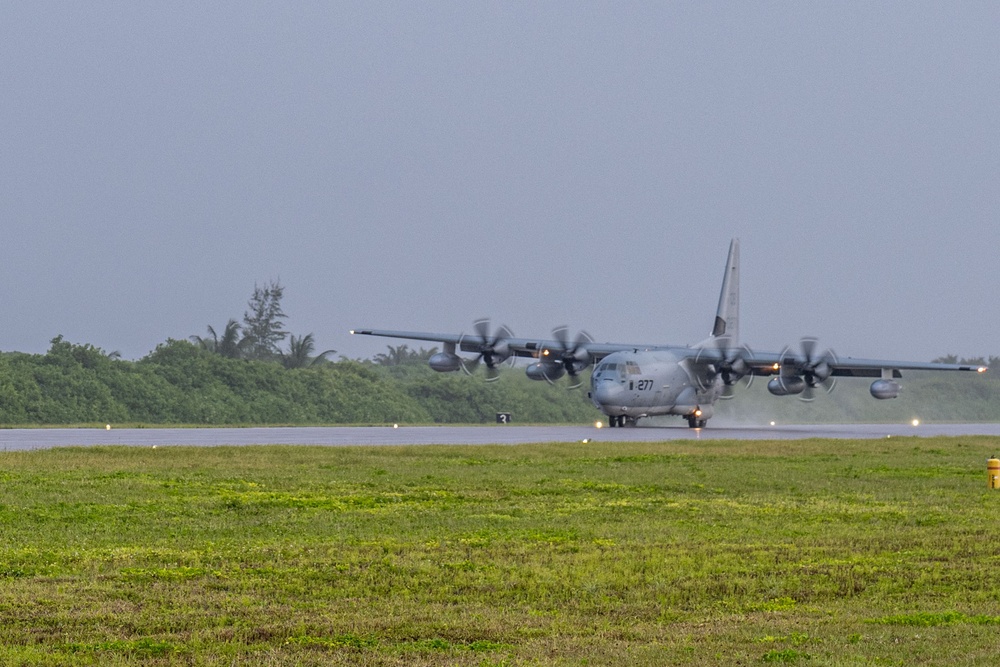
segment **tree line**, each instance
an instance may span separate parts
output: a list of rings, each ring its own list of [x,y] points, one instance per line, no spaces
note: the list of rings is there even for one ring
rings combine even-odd
[[[118,424],[266,425],[426,423],[490,423],[498,412],[513,412],[521,423],[587,423],[598,414],[580,395],[555,387],[540,387],[517,372],[491,383],[461,373],[441,375],[421,363],[390,367],[371,362],[343,359],[291,369],[278,361],[228,357],[187,340],[168,340],[138,361],[123,360],[89,344],[77,345],[56,336],[46,354],[0,353],[0,425]]]

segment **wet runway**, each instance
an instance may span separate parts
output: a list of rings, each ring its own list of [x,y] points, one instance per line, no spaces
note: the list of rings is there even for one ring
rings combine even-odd
[[[608,442],[653,442],[675,440],[740,439],[790,439],[823,438],[873,439],[897,436],[964,436],[981,435],[1000,436],[1000,424],[857,424],[853,425],[797,425],[690,428],[685,426],[600,429],[590,426],[512,426],[450,427],[446,426],[352,427],[210,428],[94,429],[16,429],[0,430],[0,450],[7,451],[41,449],[66,446],[120,445],[139,446],[169,446],[173,445],[206,446],[270,444],[345,446],[423,445],[432,444],[522,444],[548,442],[581,442],[585,440]]]

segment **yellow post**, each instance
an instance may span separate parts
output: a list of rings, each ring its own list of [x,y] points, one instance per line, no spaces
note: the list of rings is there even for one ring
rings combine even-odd
[[[987,462],[988,478],[988,487],[992,489],[1000,489],[1000,459],[994,457],[989,459]]]

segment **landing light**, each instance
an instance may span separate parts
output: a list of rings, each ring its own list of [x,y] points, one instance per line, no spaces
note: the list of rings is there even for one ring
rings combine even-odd
[[[918,419],[913,419],[911,423],[913,425],[912,426],[916,427],[920,425],[920,420]]]
[[[700,409],[696,409],[698,410],[695,410],[694,415],[697,417],[701,417],[703,413],[702,412]]]
[[[353,330],[351,330],[348,332],[352,335],[356,334],[355,333],[355,331]]]
[[[596,421],[594,425],[595,428],[599,429],[603,428],[603,422],[601,421]]]
[[[977,370],[978,373],[984,373],[989,369],[986,367],[978,367]]]
[[[775,421],[771,421],[770,424],[771,426],[775,426],[776,424],[776,422]]]
[[[779,371],[780,369],[780,364],[778,363],[774,363],[772,367],[774,371]]]

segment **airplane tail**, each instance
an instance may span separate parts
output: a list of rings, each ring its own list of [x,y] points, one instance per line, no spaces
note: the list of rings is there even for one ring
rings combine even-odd
[[[727,338],[726,345],[730,347],[739,346],[739,238],[734,238],[731,242],[715,319],[711,337],[715,339],[722,337]]]

